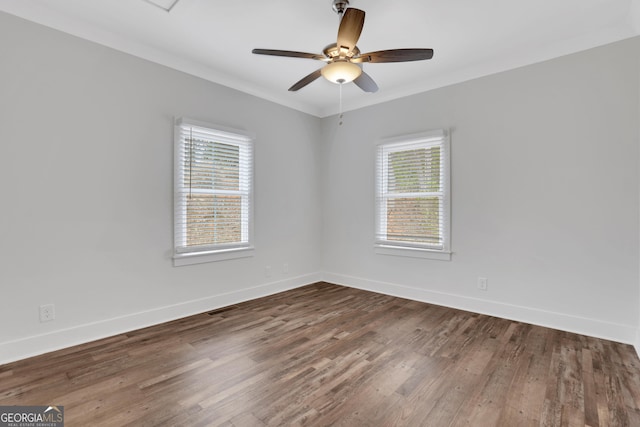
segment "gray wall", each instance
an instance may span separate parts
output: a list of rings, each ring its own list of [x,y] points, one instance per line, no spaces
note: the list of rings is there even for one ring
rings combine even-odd
[[[320,270],[318,175],[317,171],[319,119],[26,21],[0,13],[0,192],[3,202],[0,217],[0,362],[256,297],[315,281]],[[173,223],[173,118],[181,116],[246,130],[255,134],[255,257],[177,268],[172,267]],[[44,303],[55,303],[57,319],[49,323],[38,323],[38,306]],[[265,265],[272,266],[271,277],[265,277]],[[283,264],[288,262],[289,272],[283,273]]]
[[[0,13],[0,304],[0,363],[325,279],[335,282],[634,343],[639,324],[640,291],[639,150],[640,38],[347,113],[341,127],[335,117],[320,119]],[[172,120],[181,116],[247,130],[257,135],[255,163],[255,257],[177,268],[172,267]],[[378,139],[443,127],[450,129],[452,149],[452,262],[380,256],[373,252],[374,147]],[[51,323],[38,323],[38,305],[55,302],[57,319]],[[490,279],[487,293],[475,289],[478,275]]]
[[[323,192],[325,249],[324,268],[330,281],[615,339],[634,343],[638,317],[638,198],[638,94],[640,37],[622,42],[344,114],[344,126],[337,126],[335,117],[323,122]],[[380,138],[440,128],[451,129],[452,162],[452,262],[402,258],[373,253],[374,208],[374,147]],[[487,292],[478,291],[475,280],[480,276],[489,278]]]

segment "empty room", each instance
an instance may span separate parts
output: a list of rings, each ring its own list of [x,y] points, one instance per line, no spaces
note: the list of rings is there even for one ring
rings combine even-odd
[[[133,426],[640,426],[640,0],[485,1],[381,0],[230,1],[212,0],[0,0],[0,425]]]

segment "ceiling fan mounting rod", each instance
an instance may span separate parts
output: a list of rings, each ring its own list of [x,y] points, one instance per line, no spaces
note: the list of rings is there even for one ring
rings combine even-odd
[[[332,4],[332,8],[340,17],[341,19],[344,14],[345,11],[349,5],[349,1],[347,0],[333,0]]]

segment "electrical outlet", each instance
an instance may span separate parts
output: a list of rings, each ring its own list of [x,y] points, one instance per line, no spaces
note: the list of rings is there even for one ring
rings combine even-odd
[[[54,304],[47,304],[39,306],[40,322],[46,322],[53,321],[55,318],[55,309]]]
[[[477,282],[477,287],[479,290],[486,291],[488,286],[488,279],[483,277],[478,277]]]
[[[272,266],[269,265],[265,266],[265,277],[271,277],[272,272],[271,271],[271,267]]]
[[[283,272],[284,274],[288,274],[289,272],[289,267],[288,263],[284,263],[283,266]]]

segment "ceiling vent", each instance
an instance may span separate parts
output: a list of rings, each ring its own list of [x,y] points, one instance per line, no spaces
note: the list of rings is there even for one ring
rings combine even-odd
[[[166,11],[166,12],[170,12],[174,6],[178,3],[179,0],[143,0],[145,1]]]

